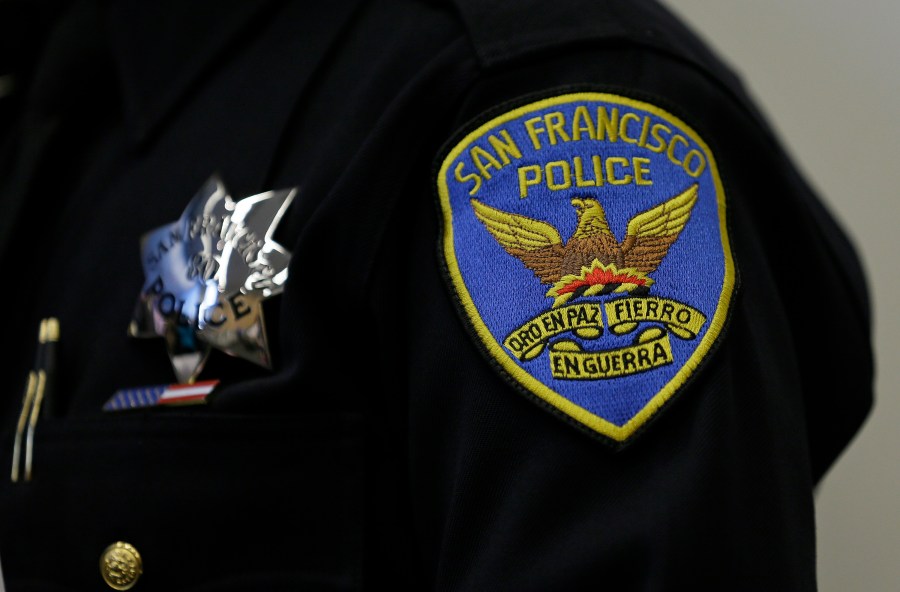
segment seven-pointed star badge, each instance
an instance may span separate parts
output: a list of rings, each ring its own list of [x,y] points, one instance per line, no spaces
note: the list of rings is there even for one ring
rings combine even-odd
[[[214,174],[199,190],[177,221],[154,229],[141,238],[141,255],[145,279],[128,332],[132,337],[164,337],[177,379],[182,383],[192,383],[200,373],[212,347],[270,369],[271,363],[262,310],[263,301],[282,292],[287,277],[290,252],[273,240],[274,231],[297,192],[296,188],[264,192],[235,201],[229,194],[220,178]]]

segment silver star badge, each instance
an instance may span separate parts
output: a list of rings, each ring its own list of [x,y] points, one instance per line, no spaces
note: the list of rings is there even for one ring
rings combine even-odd
[[[134,337],[164,337],[177,379],[182,383],[193,383],[202,370],[212,348],[271,369],[271,362],[262,309],[263,301],[282,292],[287,278],[290,253],[272,239],[275,229],[297,192],[297,188],[265,192],[235,201],[228,193],[222,181],[214,174],[193,198],[178,220],[150,231],[141,239],[141,255],[145,278],[128,334]]]

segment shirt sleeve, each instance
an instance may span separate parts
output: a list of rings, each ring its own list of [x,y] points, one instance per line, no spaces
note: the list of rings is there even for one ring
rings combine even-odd
[[[411,257],[406,289],[417,294],[409,306],[409,435],[411,494],[424,568],[437,590],[588,590],[599,585],[665,591],[683,586],[815,590],[813,487],[860,427],[871,406],[872,369],[867,288],[851,241],[798,172],[771,129],[742,91],[690,63],[660,52],[623,43],[539,53],[486,74],[466,95],[452,136],[436,157],[437,221],[424,222]],[[657,254],[640,230],[642,221],[656,226]],[[667,351],[654,366],[653,338],[667,339]],[[663,315],[663,306],[681,307],[683,325]],[[622,254],[630,239],[645,255]],[[422,218],[435,217],[434,208],[422,207]]]

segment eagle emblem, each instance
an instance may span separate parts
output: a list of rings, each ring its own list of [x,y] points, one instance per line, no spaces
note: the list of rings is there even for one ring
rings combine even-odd
[[[598,200],[591,198],[575,198],[570,201],[577,213],[577,228],[569,240],[564,243],[557,229],[549,223],[494,208],[474,199],[470,200],[476,215],[506,252],[522,261],[542,283],[552,285],[546,295],[554,298],[553,306],[558,307],[577,297],[627,292],[636,295],[646,294],[654,280],[647,275],[655,271],[687,223],[698,196],[698,185],[694,184],[686,190],[661,204],[637,214],[629,221],[624,239],[620,243],[611,231],[603,208]]]

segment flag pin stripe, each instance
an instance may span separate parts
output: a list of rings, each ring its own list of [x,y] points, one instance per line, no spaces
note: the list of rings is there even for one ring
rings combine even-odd
[[[143,408],[164,405],[172,405],[194,403],[202,403],[218,384],[219,380],[210,380],[189,384],[174,384],[127,388],[118,390],[103,405],[103,411],[116,411]]]

